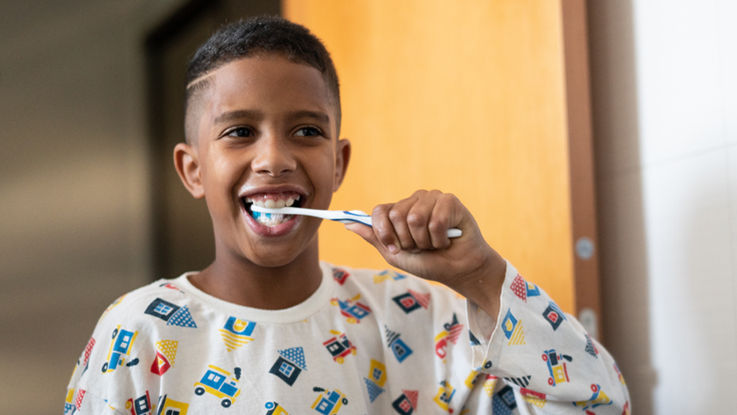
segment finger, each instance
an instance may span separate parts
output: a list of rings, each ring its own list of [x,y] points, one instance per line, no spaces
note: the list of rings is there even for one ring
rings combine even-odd
[[[428,224],[428,229],[432,243],[432,246],[437,249],[441,249],[446,248],[450,245],[450,241],[447,235],[447,231],[451,227],[450,220],[456,208],[455,201],[457,200],[453,195],[443,194],[437,201],[434,206],[430,221]]]
[[[390,252],[394,253],[398,251],[400,244],[394,228],[389,218],[388,213],[392,206],[389,204],[383,204],[375,207],[372,212],[372,221],[373,231],[379,242],[385,246]]]
[[[413,239],[417,247],[423,250],[433,249],[432,239],[428,227],[437,197],[435,194],[430,193],[419,198],[413,205],[407,215],[407,223]]]
[[[379,241],[372,228],[368,226],[358,223],[351,223],[349,224],[345,224],[345,228],[359,235],[365,240],[376,248],[380,250],[384,248],[380,241]]]
[[[417,247],[413,238],[407,222],[407,215],[417,198],[411,197],[399,202],[393,205],[389,211],[388,215],[400,243],[400,247],[404,250],[412,250]]]

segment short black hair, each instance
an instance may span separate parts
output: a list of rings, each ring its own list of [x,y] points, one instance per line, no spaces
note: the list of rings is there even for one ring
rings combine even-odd
[[[195,53],[189,63],[186,74],[186,88],[185,109],[189,107],[190,100],[196,92],[206,87],[197,79],[210,72],[235,60],[260,54],[269,53],[279,54],[294,62],[306,64],[320,71],[335,101],[337,112],[337,129],[340,130],[341,113],[339,83],[336,69],[328,51],[322,42],[305,27],[277,16],[258,16],[225,25],[213,34]]]

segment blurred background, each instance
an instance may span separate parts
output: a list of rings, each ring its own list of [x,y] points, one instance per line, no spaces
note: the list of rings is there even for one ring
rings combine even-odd
[[[356,153],[347,180],[332,206],[368,210],[375,204],[400,198],[419,186],[454,192],[472,209],[491,244],[592,329],[614,355],[628,383],[635,414],[684,414],[729,411],[731,393],[737,386],[737,122],[737,25],[737,3],[729,0],[680,1],[582,0],[409,1],[247,0],[0,1],[0,398],[3,413],[44,414],[61,412],[69,375],[102,310],[120,294],[159,278],[206,266],[212,256],[210,223],[204,204],[193,201],[178,183],[171,162],[171,148],[180,138],[185,63],[196,47],[221,23],[256,14],[280,14],[306,25],[325,41],[335,60],[343,90],[343,135],[351,139]],[[326,224],[321,231],[321,255],[330,262],[379,267],[381,259],[337,225]]]

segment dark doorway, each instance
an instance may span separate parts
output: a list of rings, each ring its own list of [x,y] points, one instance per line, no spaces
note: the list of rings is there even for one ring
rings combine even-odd
[[[152,238],[153,244],[152,263],[154,278],[173,277],[189,270],[198,270],[208,265],[214,258],[214,245],[210,220],[204,200],[194,200],[181,184],[173,167],[172,150],[176,143],[183,141],[184,91],[186,66],[195,49],[206,40],[212,32],[225,23],[251,16],[266,14],[280,15],[280,0],[192,0],[187,2],[148,34],[145,40],[150,138],[150,164],[152,191]]]

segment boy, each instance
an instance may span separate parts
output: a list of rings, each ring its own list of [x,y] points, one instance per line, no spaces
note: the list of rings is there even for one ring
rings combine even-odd
[[[389,263],[416,276],[333,267],[318,261],[317,219],[290,215],[259,215],[250,209],[255,204],[269,207],[292,206],[326,209],[344,177],[350,157],[350,143],[339,138],[340,102],[337,76],[326,48],[304,28],[279,18],[261,18],[229,25],[216,33],[197,52],[189,65],[185,122],[186,142],[174,147],[175,166],[185,187],[196,198],[205,198],[214,228],[216,257],[206,269],[171,280],[161,280],[119,298],[106,310],[78,362],[68,390],[65,413],[100,414],[172,414],[259,413],[275,414],[580,413],[628,413],[628,393],[611,357],[537,287],[523,280],[484,240],[470,212],[452,195],[422,190],[399,202],[377,206],[372,213],[374,228],[356,224],[345,226],[373,245]],[[460,228],[464,235],[451,241],[445,233],[450,227]],[[466,298],[426,280],[440,281]]]

